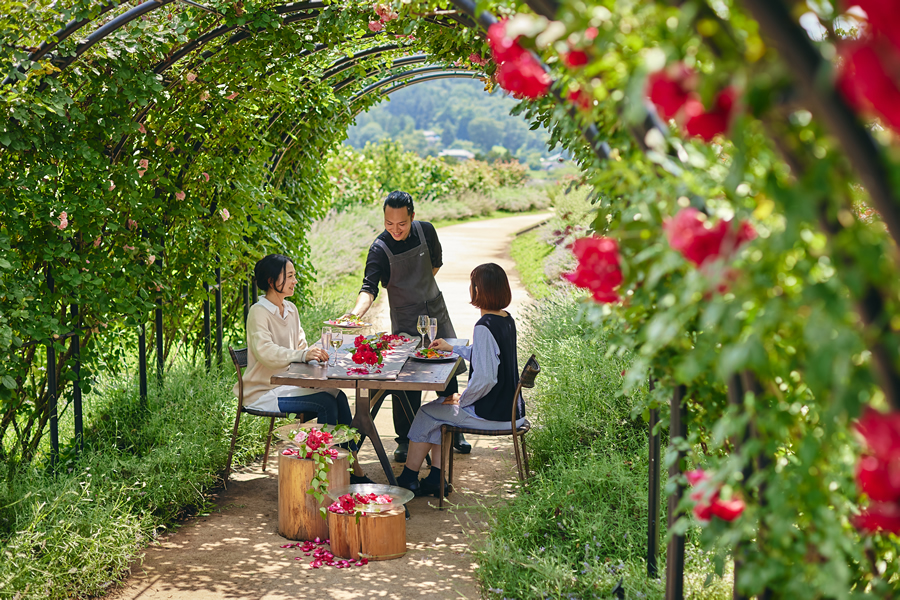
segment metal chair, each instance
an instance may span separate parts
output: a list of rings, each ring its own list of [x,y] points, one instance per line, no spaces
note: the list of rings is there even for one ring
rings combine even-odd
[[[453,457],[452,446],[453,434],[458,433],[483,435],[488,436],[504,436],[511,435],[513,439],[519,480],[524,482],[529,474],[528,462],[525,444],[524,435],[532,428],[530,423],[526,418],[521,426],[516,427],[516,410],[521,392],[523,388],[533,388],[535,379],[541,370],[536,358],[533,354],[526,363],[521,375],[514,395],[510,429],[491,430],[461,427],[445,424],[441,425],[441,472],[447,474],[446,480],[448,484],[452,484],[453,474]],[[444,479],[442,475],[439,492],[439,508],[443,507],[445,484]],[[521,442],[521,453],[519,446]]]
[[[247,348],[235,349],[229,346],[229,352],[236,370],[238,379],[238,406],[224,478],[226,484],[230,474],[234,449],[240,421],[242,413],[263,417],[270,417],[270,422],[262,470],[266,470],[273,430],[276,418],[288,418],[289,413],[262,411],[244,407],[242,370],[247,367]],[[306,420],[304,413],[299,413],[298,418],[301,422]]]

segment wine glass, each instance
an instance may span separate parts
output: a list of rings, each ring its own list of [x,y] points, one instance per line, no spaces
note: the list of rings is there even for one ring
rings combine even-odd
[[[422,337],[422,346],[426,348],[425,341],[425,337],[428,332],[429,324],[429,315],[419,315],[418,318],[416,327],[418,332]]]
[[[437,332],[438,328],[437,319],[435,318],[429,318],[429,324],[428,331],[431,344],[434,342],[437,336]]]
[[[343,342],[343,332],[336,331],[331,334],[330,344],[335,350],[334,361],[333,365],[337,364],[339,349]]]
[[[331,327],[323,327],[321,330],[320,339],[322,347],[327,353],[331,344],[332,338],[333,333]]]

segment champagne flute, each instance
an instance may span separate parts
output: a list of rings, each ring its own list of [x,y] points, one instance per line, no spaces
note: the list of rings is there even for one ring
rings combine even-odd
[[[322,348],[328,353],[332,338],[333,333],[331,327],[323,327],[321,331],[321,335],[320,337]]]
[[[437,334],[438,326],[436,318],[429,318],[429,326],[428,328],[430,340],[432,344],[437,338]]]
[[[340,347],[343,341],[343,332],[333,332],[331,336],[330,342],[331,346],[335,349],[334,361],[334,365],[337,365],[338,355]]]
[[[419,315],[418,318],[416,327],[418,332],[422,337],[422,346],[427,347],[425,343],[425,337],[428,332],[429,324],[429,315]]]

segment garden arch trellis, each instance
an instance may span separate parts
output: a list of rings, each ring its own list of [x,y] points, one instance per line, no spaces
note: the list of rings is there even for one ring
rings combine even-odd
[[[779,4],[753,0],[744,3],[759,21],[763,30],[791,60],[788,67],[796,74],[799,89],[812,97],[810,101],[816,111],[825,115],[824,122],[834,130],[837,138],[853,151],[848,155],[855,165],[876,206],[880,209],[891,234],[897,237],[896,193],[891,190],[881,166],[877,148],[833,89],[817,94],[820,89],[810,75],[819,72],[820,56]],[[867,287],[855,294],[864,326],[872,336],[873,362],[888,400],[898,407],[898,380],[895,353],[883,339],[888,335],[886,322],[889,293],[877,282],[867,282]],[[843,222],[835,223],[829,216],[829,207],[824,201],[815,206],[822,214],[822,228],[834,240],[847,229]],[[530,7],[537,13],[554,19],[561,6],[554,2],[530,2]],[[583,128],[594,153],[602,158],[610,153],[597,141],[596,130],[587,125]],[[789,147],[785,157],[798,176],[809,168],[801,161],[796,161]],[[716,24],[721,30],[728,32],[728,24],[707,8],[702,17]],[[852,253],[837,256],[844,269],[851,270],[858,260]],[[736,396],[753,387],[752,376],[734,386]],[[453,4],[474,18],[474,4],[460,1]],[[296,163],[297,156],[284,157],[284,152],[274,163],[277,169],[279,165]],[[231,37],[236,41],[251,40],[253,35],[243,29]],[[483,13],[477,16],[478,23],[484,28],[492,22],[493,16]],[[638,144],[645,140],[646,129],[635,132]],[[223,36],[225,32],[203,40],[197,47]],[[677,166],[679,153],[674,151],[670,161]],[[713,45],[721,40],[710,38],[706,43]],[[292,140],[285,153],[297,147]],[[649,127],[657,126],[650,116]],[[305,21],[297,14],[295,22]],[[553,89],[560,101],[559,89]],[[160,3],[154,10],[170,3]]]

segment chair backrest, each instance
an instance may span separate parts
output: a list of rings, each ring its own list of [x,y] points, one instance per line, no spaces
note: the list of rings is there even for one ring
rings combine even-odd
[[[238,382],[238,395],[239,405],[238,410],[243,409],[243,390],[242,369],[247,367],[247,348],[235,349],[229,346],[228,350],[236,370]]]
[[[538,363],[534,354],[528,359],[520,377],[514,396],[512,405],[511,424],[511,430],[516,431],[516,415],[518,404],[518,400],[521,394],[522,388],[533,388],[535,379],[540,372],[540,368]]]

